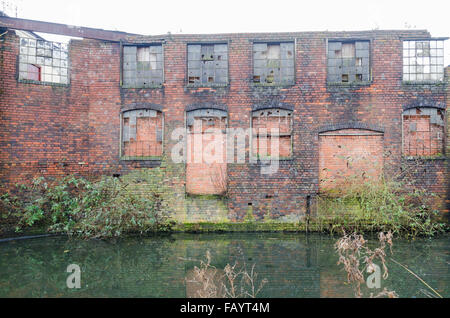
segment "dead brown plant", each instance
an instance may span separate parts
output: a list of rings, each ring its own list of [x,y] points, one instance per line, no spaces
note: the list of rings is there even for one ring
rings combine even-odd
[[[393,235],[390,231],[386,233],[382,232],[379,233],[378,238],[380,246],[372,250],[367,246],[367,242],[362,235],[355,233],[345,235],[335,243],[335,248],[339,256],[338,265],[342,264],[347,274],[347,282],[352,285],[356,298],[362,298],[364,296],[361,290],[361,284],[365,283],[364,272],[373,273],[376,268],[374,261],[377,260],[381,262],[383,269],[383,274],[382,276],[385,281],[388,277],[388,269],[386,265],[386,254],[385,249],[388,244],[392,254]],[[390,291],[385,288],[376,295],[370,294],[371,298],[387,297],[392,298],[397,298],[398,296],[394,291]]]
[[[211,264],[211,254],[209,250],[206,253],[205,260],[197,260],[200,266],[194,266],[192,275],[186,278],[186,282],[192,292],[192,297],[199,298],[256,298],[268,281],[267,279],[258,280],[258,275],[255,270],[256,263],[248,270],[246,262],[241,265],[236,261],[233,265],[227,264],[223,269],[218,269]]]

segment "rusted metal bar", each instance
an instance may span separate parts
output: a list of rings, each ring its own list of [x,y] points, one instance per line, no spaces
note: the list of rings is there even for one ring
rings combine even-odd
[[[69,36],[92,39],[103,40],[115,42],[120,42],[121,39],[126,39],[131,36],[138,36],[140,35],[123,32],[83,27],[62,24],[17,18],[13,18],[5,16],[0,16],[0,27],[11,29],[21,30],[33,32],[38,32],[55,34]]]

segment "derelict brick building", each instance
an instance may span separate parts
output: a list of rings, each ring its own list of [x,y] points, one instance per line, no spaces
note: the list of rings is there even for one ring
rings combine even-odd
[[[443,38],[433,38],[426,30],[380,30],[353,32],[318,32],[144,36],[16,19],[3,16],[0,20],[0,178],[3,189],[40,175],[55,177],[69,174],[94,175],[126,175],[132,170],[159,167],[164,172],[163,181],[172,189],[186,220],[216,220],[216,207],[221,216],[231,220],[242,220],[250,209],[257,220],[267,215],[279,220],[293,220],[304,214],[319,191],[340,186],[350,174],[362,178],[377,178],[383,173],[396,174],[409,166],[416,182],[444,198],[447,189],[446,162],[446,106],[447,78],[444,74]],[[171,133],[180,126],[186,132],[187,156],[193,156],[199,150],[191,147],[194,137],[209,143],[207,128],[216,128],[226,134],[226,128],[252,128],[253,132],[246,141],[246,161],[211,164],[203,162],[173,163],[172,149],[178,142]],[[262,157],[270,154],[259,129],[279,128],[279,167],[275,173],[261,174]],[[32,31],[50,32],[86,38],[62,44],[45,41]],[[216,205],[213,194],[227,194],[224,208]],[[203,195],[209,198],[199,206],[191,203]]]

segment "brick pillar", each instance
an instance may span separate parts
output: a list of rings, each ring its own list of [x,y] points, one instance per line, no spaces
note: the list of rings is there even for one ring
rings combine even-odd
[[[450,221],[450,65],[445,68],[445,79],[446,87],[445,91],[446,99],[446,123],[447,121],[446,130],[446,162],[447,166],[446,173],[447,191],[445,209],[448,221]]]

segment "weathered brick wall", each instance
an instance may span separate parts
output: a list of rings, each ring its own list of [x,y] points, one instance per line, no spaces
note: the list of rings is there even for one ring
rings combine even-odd
[[[446,206],[445,211],[449,220],[450,218],[450,162],[450,128],[449,130],[450,124],[450,110],[449,112],[450,104],[450,66],[447,66],[445,70],[446,90],[445,96],[446,102],[446,125],[447,123],[446,130],[446,155],[447,161],[446,178],[447,182],[446,184],[447,188],[446,201]]]
[[[52,176],[73,172],[99,174],[124,174],[136,168],[161,166],[165,176],[164,181],[172,190],[177,206],[174,211],[186,218],[185,196],[186,172],[185,163],[173,163],[170,157],[172,148],[177,142],[170,139],[173,129],[185,126],[185,111],[203,108],[217,108],[227,111],[229,128],[249,128],[253,110],[276,107],[293,111],[293,141],[292,158],[280,161],[278,171],[269,175],[260,174],[263,163],[248,163],[249,147],[247,142],[247,163],[228,163],[227,172],[229,219],[241,220],[251,211],[257,220],[264,217],[294,219],[305,212],[307,196],[316,196],[319,185],[319,133],[337,129],[365,129],[375,127],[383,132],[383,150],[385,170],[398,172],[403,161],[401,156],[402,140],[401,116],[403,109],[414,106],[442,104],[445,99],[444,85],[408,85],[402,83],[402,37],[429,37],[428,31],[331,32],[252,34],[190,35],[164,36],[164,84],[159,88],[130,89],[120,87],[120,44],[92,40],[72,41],[70,47],[71,79],[69,87],[61,87],[19,83],[16,78],[17,72],[18,39],[10,32],[0,44],[0,74],[1,148],[0,179],[4,187],[40,174]],[[162,160],[122,161],[119,157],[120,125],[120,112],[141,107],[161,111],[164,118],[164,145]],[[327,85],[326,38],[344,38],[371,38],[372,83],[363,85]],[[295,84],[290,86],[261,87],[253,85],[252,44],[253,39],[276,41],[282,39],[295,40]],[[186,44],[199,41],[228,42],[229,85],[222,87],[190,87],[186,86],[187,53]],[[424,170],[418,179],[422,185],[441,194],[447,190],[444,180],[445,165],[443,160],[431,160],[422,165]],[[156,39],[142,37],[134,41],[145,43]]]
[[[0,146],[1,150],[0,171],[1,187],[30,180],[37,175],[60,176],[68,173],[87,172],[86,165],[89,151],[89,140],[87,135],[89,106],[88,101],[89,92],[85,65],[90,62],[88,48],[76,42],[70,47],[70,54],[78,58],[72,60],[72,82],[70,86],[53,86],[18,83],[17,77],[19,41],[12,30],[0,39]]]

